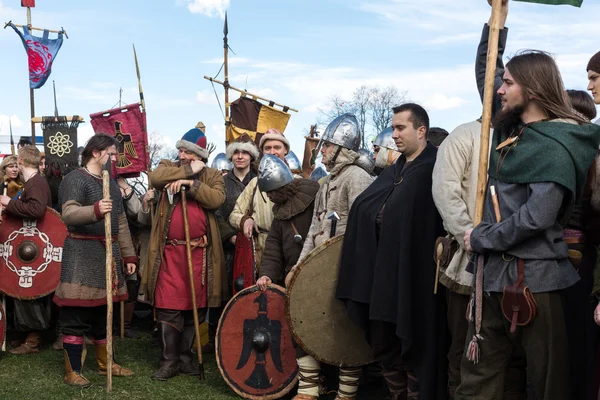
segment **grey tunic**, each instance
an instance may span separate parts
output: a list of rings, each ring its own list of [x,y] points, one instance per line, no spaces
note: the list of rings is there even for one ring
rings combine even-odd
[[[474,252],[486,255],[484,271],[484,292],[502,292],[505,285],[512,285],[517,278],[517,257],[525,260],[525,284],[535,293],[565,289],[578,281],[579,276],[568,260],[568,247],[563,237],[563,228],[558,221],[563,209],[563,200],[566,189],[555,183],[548,182],[524,184],[508,184],[490,178],[488,185],[483,220],[472,232],[470,241]],[[489,189],[490,185],[495,185],[502,218],[501,223],[495,223],[496,220]]]

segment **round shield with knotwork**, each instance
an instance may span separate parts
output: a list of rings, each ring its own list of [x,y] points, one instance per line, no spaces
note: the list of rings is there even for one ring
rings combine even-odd
[[[335,298],[337,284],[339,272],[339,264],[343,241],[343,234],[328,240],[308,254],[298,265],[287,289],[286,308],[286,317],[295,340],[306,352],[318,360],[330,364],[341,366],[358,366],[367,364],[373,361],[373,350],[366,340],[364,331],[348,317],[344,304]]]
[[[290,391],[296,383],[298,370],[292,339],[284,314],[285,302],[285,290],[277,285],[269,285],[265,291],[261,291],[256,285],[240,291],[226,305],[219,322],[216,337],[216,357],[219,369],[225,381],[237,394],[247,399],[278,399]]]
[[[6,330],[6,316],[2,303],[0,303],[0,345],[4,342]]]
[[[44,217],[39,220],[30,220],[14,217],[4,213],[2,222],[0,226],[0,291],[11,297],[23,300],[32,300],[49,294],[55,290],[59,283],[60,279],[63,246],[67,234],[67,230],[58,213],[47,207]]]

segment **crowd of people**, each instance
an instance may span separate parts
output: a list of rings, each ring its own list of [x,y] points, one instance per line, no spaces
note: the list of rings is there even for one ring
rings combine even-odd
[[[592,123],[600,100],[600,52],[587,65],[588,93],[565,89],[555,60],[543,51],[523,51],[503,64],[508,31],[505,25],[509,2],[503,2],[498,60],[496,64],[489,157],[482,221],[476,224],[476,204],[482,119],[467,121],[450,132],[430,126],[429,114],[420,104],[407,103],[394,106],[391,127],[379,133],[368,156],[361,153],[362,134],[355,116],[343,113],[328,124],[317,147],[325,172],[308,177],[288,158],[291,142],[279,131],[271,128],[255,142],[244,136],[228,144],[225,153],[208,166],[207,138],[200,124],[177,140],[178,160],[163,160],[148,174],[151,189],[140,196],[122,177],[110,181],[110,199],[103,196],[101,171],[110,159],[115,162],[118,144],[111,135],[95,134],[83,148],[80,167],[65,175],[58,190],[58,204],[52,204],[51,190],[44,178],[43,156],[34,146],[20,145],[16,156],[6,156],[0,165],[0,177],[8,189],[0,198],[4,215],[33,220],[43,219],[47,206],[59,210],[68,232],[64,245],[60,283],[53,294],[34,300],[13,300],[11,327],[24,337],[9,350],[15,356],[40,352],[40,333],[55,325],[59,335],[55,349],[64,351],[65,384],[84,388],[91,384],[83,374],[87,340],[94,344],[99,373],[107,374],[106,293],[111,290],[115,301],[123,301],[126,336],[135,338],[132,321],[137,301],[152,305],[160,354],[159,367],[151,378],[163,382],[177,375],[199,375],[193,348],[196,334],[193,313],[194,303],[201,321],[207,320],[209,341],[202,352],[214,352],[217,325],[224,306],[236,290],[233,273],[237,236],[254,239],[255,284],[262,290],[273,284],[287,287],[307,255],[333,237],[344,235],[335,297],[344,304],[348,317],[363,330],[377,362],[369,368],[337,366],[337,400],[355,399],[366,371],[382,374],[392,399],[597,399],[599,390],[600,263],[596,262],[600,240],[599,125]],[[295,343],[299,380],[294,400],[315,400],[325,393],[319,359]],[[485,24],[477,52],[474,75],[482,98],[490,27]],[[106,256],[105,215],[111,216],[114,277],[111,289],[105,285]],[[135,372],[113,361],[112,376],[132,376]],[[192,298],[186,245],[191,246],[195,302]]]

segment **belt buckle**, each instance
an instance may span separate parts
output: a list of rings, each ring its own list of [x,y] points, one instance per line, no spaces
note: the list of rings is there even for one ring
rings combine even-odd
[[[506,253],[502,253],[502,259],[506,262],[512,262],[515,258],[515,256],[513,255],[508,255],[508,257],[507,259]]]

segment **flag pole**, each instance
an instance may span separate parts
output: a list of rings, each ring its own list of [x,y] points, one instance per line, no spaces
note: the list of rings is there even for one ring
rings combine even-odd
[[[228,41],[228,31],[227,12],[225,12],[225,17],[223,33],[224,35],[223,41],[224,43],[224,80],[223,84],[225,95],[225,140],[227,145],[229,139],[228,134],[228,130],[230,122],[229,119],[229,83],[228,76],[229,78],[228,69],[228,48],[229,50]]]
[[[503,0],[491,0],[492,10],[491,14],[485,79],[480,144],[478,178],[476,197],[476,207],[474,219],[474,226],[478,225],[483,219],[484,204],[487,182],[487,174],[489,162],[489,147],[495,74],[497,57],[501,8]],[[475,274],[475,293],[474,334],[467,347],[467,359],[474,363],[478,363],[480,359],[480,350],[479,341],[484,339],[480,334],[482,322],[483,284],[483,255],[478,255]]]
[[[35,116],[35,107],[34,102],[35,104],[34,95],[34,89],[30,87],[30,110],[31,118],[33,119]],[[36,143],[35,130],[35,124],[32,120],[31,122],[31,138],[32,144],[34,147]],[[31,14],[31,8],[27,6],[27,25],[28,29],[32,29]]]
[[[487,54],[482,117],[479,167],[478,172],[478,180],[476,196],[476,207],[474,221],[475,226],[480,223],[483,217],[484,203],[487,181],[487,173],[489,161],[489,145],[492,114],[492,106],[494,90],[494,83],[498,50],[499,31],[502,0],[492,0],[492,4],[491,25],[489,31],[488,50]]]

